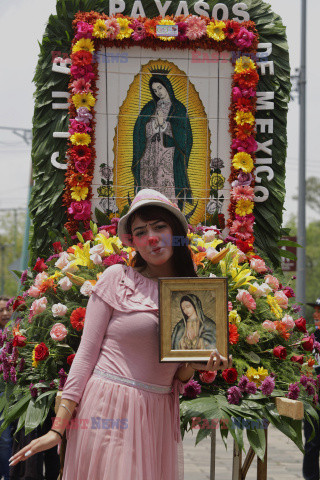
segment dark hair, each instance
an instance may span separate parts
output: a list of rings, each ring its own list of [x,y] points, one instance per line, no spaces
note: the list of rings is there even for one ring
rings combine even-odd
[[[138,216],[144,221],[148,221],[158,219],[160,219],[164,221],[171,227],[173,236],[178,237],[181,241],[181,245],[173,245],[173,255],[172,257],[174,270],[177,276],[186,277],[197,277],[194,267],[190,250],[188,247],[188,238],[187,238],[183,227],[179,220],[166,209],[158,206],[147,205],[136,210],[129,218],[127,224],[127,233],[132,234],[132,223],[135,217]],[[136,267],[145,267],[147,264],[137,250],[133,265]]]

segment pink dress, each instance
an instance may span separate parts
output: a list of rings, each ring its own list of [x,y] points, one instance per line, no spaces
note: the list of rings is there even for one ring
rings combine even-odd
[[[108,268],[99,279],[89,300],[81,342],[71,367],[62,395],[62,399],[71,399],[78,403],[71,426],[67,431],[68,440],[65,458],[63,480],[183,480],[183,454],[180,430],[179,397],[183,383],[174,377],[180,363],[159,363],[158,326],[158,283],[123,265],[115,265]]]

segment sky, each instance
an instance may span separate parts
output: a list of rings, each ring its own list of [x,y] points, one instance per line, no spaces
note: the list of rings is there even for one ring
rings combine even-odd
[[[1,57],[2,63],[0,83],[1,92],[0,127],[32,128],[33,105],[33,94],[35,87],[32,82],[38,58],[39,47],[49,16],[55,13],[56,0],[0,0],[0,34],[3,45],[10,44],[10,48],[3,49]],[[0,163],[2,170],[0,177],[0,209],[13,208],[25,208],[27,204],[31,162],[31,148],[19,137],[8,131],[0,130]],[[307,176],[316,176],[320,178],[320,163],[317,159],[318,139],[318,113],[319,103],[313,99],[318,99],[318,86],[320,82],[320,68],[318,60],[317,42],[312,42],[311,32],[317,32],[320,15],[320,2],[316,0],[308,0],[307,27],[307,139]],[[291,199],[298,191],[299,116],[298,100],[290,103],[288,119],[288,143],[286,185],[287,189],[284,216],[284,224],[292,215],[297,213],[298,202]],[[279,14],[287,28],[292,74],[300,64],[300,18],[301,4],[300,0],[273,0],[269,2],[274,12]],[[313,211],[307,208],[307,222],[318,219]]]

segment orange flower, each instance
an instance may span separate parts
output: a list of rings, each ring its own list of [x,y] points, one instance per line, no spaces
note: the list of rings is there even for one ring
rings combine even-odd
[[[276,329],[279,333],[282,338],[286,340],[287,340],[290,338],[290,334],[287,330],[286,326],[281,322],[279,321],[275,321]]]
[[[206,256],[206,252],[202,252],[194,253],[191,251],[192,255],[192,259],[194,263],[196,266],[200,265],[204,267],[204,263],[203,265],[202,261]]]
[[[237,327],[235,324],[229,324],[229,343],[233,345],[237,343],[239,339],[239,335]]]
[[[152,36],[155,37],[156,37],[156,27],[157,23],[158,23],[156,19],[147,19],[144,24],[147,34]]]
[[[93,177],[91,175],[76,173],[72,173],[67,177],[66,181],[70,187],[82,186],[86,186],[90,184]]]
[[[46,292],[49,288],[52,288],[56,293],[56,286],[54,284],[54,279],[49,279],[51,278],[47,279],[38,287],[38,288],[41,294]]]
[[[67,253],[69,253],[74,254],[75,252],[74,248],[70,247],[67,249]]]
[[[245,124],[237,126],[235,129],[236,135],[238,139],[243,140],[244,140],[253,134],[254,130],[254,126],[247,123],[245,123]]]
[[[315,360],[313,358],[309,358],[307,362],[307,363],[309,367],[313,367],[314,363],[315,365]]]

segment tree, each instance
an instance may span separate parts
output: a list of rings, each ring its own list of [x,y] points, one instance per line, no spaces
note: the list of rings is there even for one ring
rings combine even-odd
[[[319,213],[320,213],[320,179],[316,177],[309,177],[306,181],[306,201],[307,205],[315,211]],[[298,194],[292,197],[295,200],[299,200]]]
[[[0,293],[10,297],[16,295],[18,286],[17,278],[14,275],[10,270],[10,265],[15,261],[19,259],[21,255],[24,235],[24,229],[26,214],[24,210],[11,209],[1,212],[0,217]],[[16,269],[20,269],[19,264]]]

